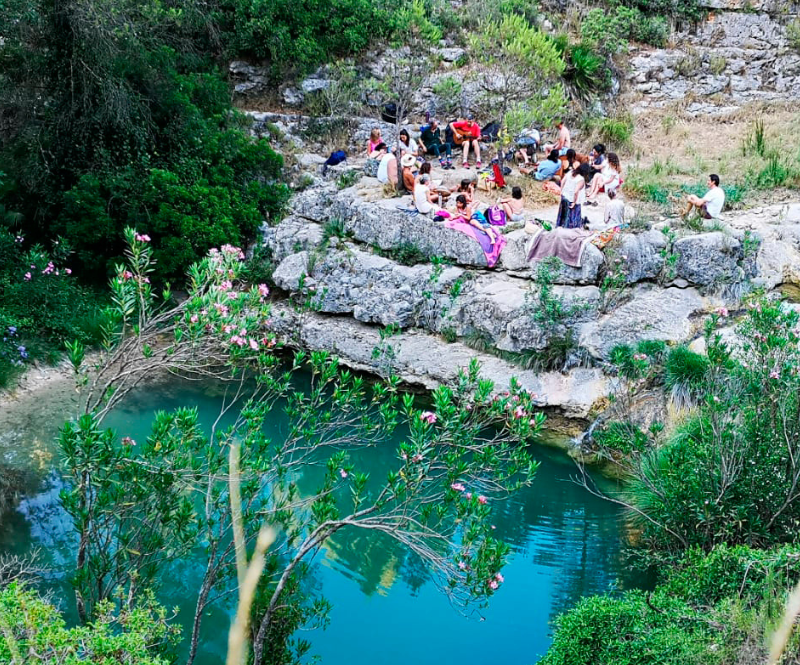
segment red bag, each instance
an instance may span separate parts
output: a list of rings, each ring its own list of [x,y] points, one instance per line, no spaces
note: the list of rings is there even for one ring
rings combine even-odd
[[[504,188],[506,185],[503,175],[498,163],[496,162],[492,164],[493,179],[496,187],[500,188]]]

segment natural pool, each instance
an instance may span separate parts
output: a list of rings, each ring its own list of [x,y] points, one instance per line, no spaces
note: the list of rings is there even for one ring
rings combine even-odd
[[[417,561],[387,540],[344,533],[336,536],[313,564],[315,581],[333,605],[328,630],[303,633],[323,664],[373,665],[415,662],[440,665],[458,662],[489,665],[533,663],[547,650],[551,637],[551,620],[586,595],[636,583],[624,573],[620,553],[624,533],[620,511],[569,480],[576,468],[563,453],[541,446],[533,452],[541,464],[534,485],[493,508],[497,535],[511,544],[514,554],[504,572],[505,584],[482,613],[466,617],[458,613],[434,587]],[[23,552],[39,546],[56,572],[51,584],[63,587],[64,572],[71,563],[68,544],[70,529],[57,503],[59,480],[52,470],[21,504],[18,512],[5,520],[0,528],[0,550]],[[183,405],[195,405],[207,425],[217,416],[222,393],[215,387],[173,382],[149,387],[134,394],[106,420],[106,425],[135,438],[145,438],[153,412]],[[57,458],[53,437],[59,421],[55,419],[28,418],[24,431],[0,433],[0,455],[16,464],[35,465],[40,472],[52,468]],[[187,560],[171,569],[160,598],[167,607],[178,606],[181,620],[188,623],[193,611],[193,594],[200,571],[195,561]],[[229,620],[226,608],[219,608],[207,615],[198,665],[223,662]],[[374,471],[386,465],[395,454],[392,447],[367,452],[357,463],[361,469]]]

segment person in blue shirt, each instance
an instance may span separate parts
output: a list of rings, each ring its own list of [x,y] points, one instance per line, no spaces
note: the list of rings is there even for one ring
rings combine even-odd
[[[547,159],[543,160],[536,166],[536,170],[520,168],[521,172],[526,173],[532,173],[533,177],[538,181],[546,181],[550,180],[559,181],[558,175],[561,168],[561,161],[557,152],[554,148],[548,155]]]

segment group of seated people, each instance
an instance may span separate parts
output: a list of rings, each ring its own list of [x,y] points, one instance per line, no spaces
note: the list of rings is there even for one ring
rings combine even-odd
[[[455,194],[455,214],[464,214],[466,220],[480,219],[473,197],[475,182],[467,179],[455,187],[447,188],[431,180],[430,163],[425,161],[425,156],[436,156],[442,169],[452,169],[452,152],[457,143],[462,149],[463,167],[469,168],[469,153],[474,151],[477,168],[481,167],[481,129],[471,116],[448,124],[443,141],[440,123],[435,118],[421,128],[420,139],[416,142],[405,128],[400,131],[397,142],[390,150],[382,140],[380,128],[372,129],[367,149],[368,157],[377,163],[377,179],[383,183],[398,184],[397,158],[400,160],[402,183],[405,189],[412,193],[415,207],[421,214],[432,215],[434,210],[443,209],[450,194]],[[618,194],[623,181],[620,159],[616,153],[607,151],[602,143],[596,144],[589,154],[581,154],[572,149],[570,131],[560,118],[555,124],[558,133],[555,142],[542,146],[546,157],[536,162],[541,139],[537,130],[529,130],[518,138],[517,158],[520,172],[530,175],[536,180],[549,184],[548,188],[561,195],[556,225],[568,228],[579,228],[584,225],[583,206],[597,206],[600,194],[605,193],[608,199],[604,212],[606,226],[614,226],[623,224],[625,207]],[[718,217],[724,202],[724,193],[719,186],[719,177],[713,174],[709,180],[709,190],[703,198],[692,196],[687,200],[687,213],[695,208],[705,218]],[[521,189],[515,186],[510,197],[497,200],[496,204],[510,220],[522,220],[523,206]]]

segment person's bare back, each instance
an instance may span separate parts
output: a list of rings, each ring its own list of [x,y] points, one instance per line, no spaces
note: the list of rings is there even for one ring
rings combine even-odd
[[[567,148],[571,148],[571,138],[570,133],[566,125],[562,124],[559,131],[559,139],[558,141],[560,149]]]

